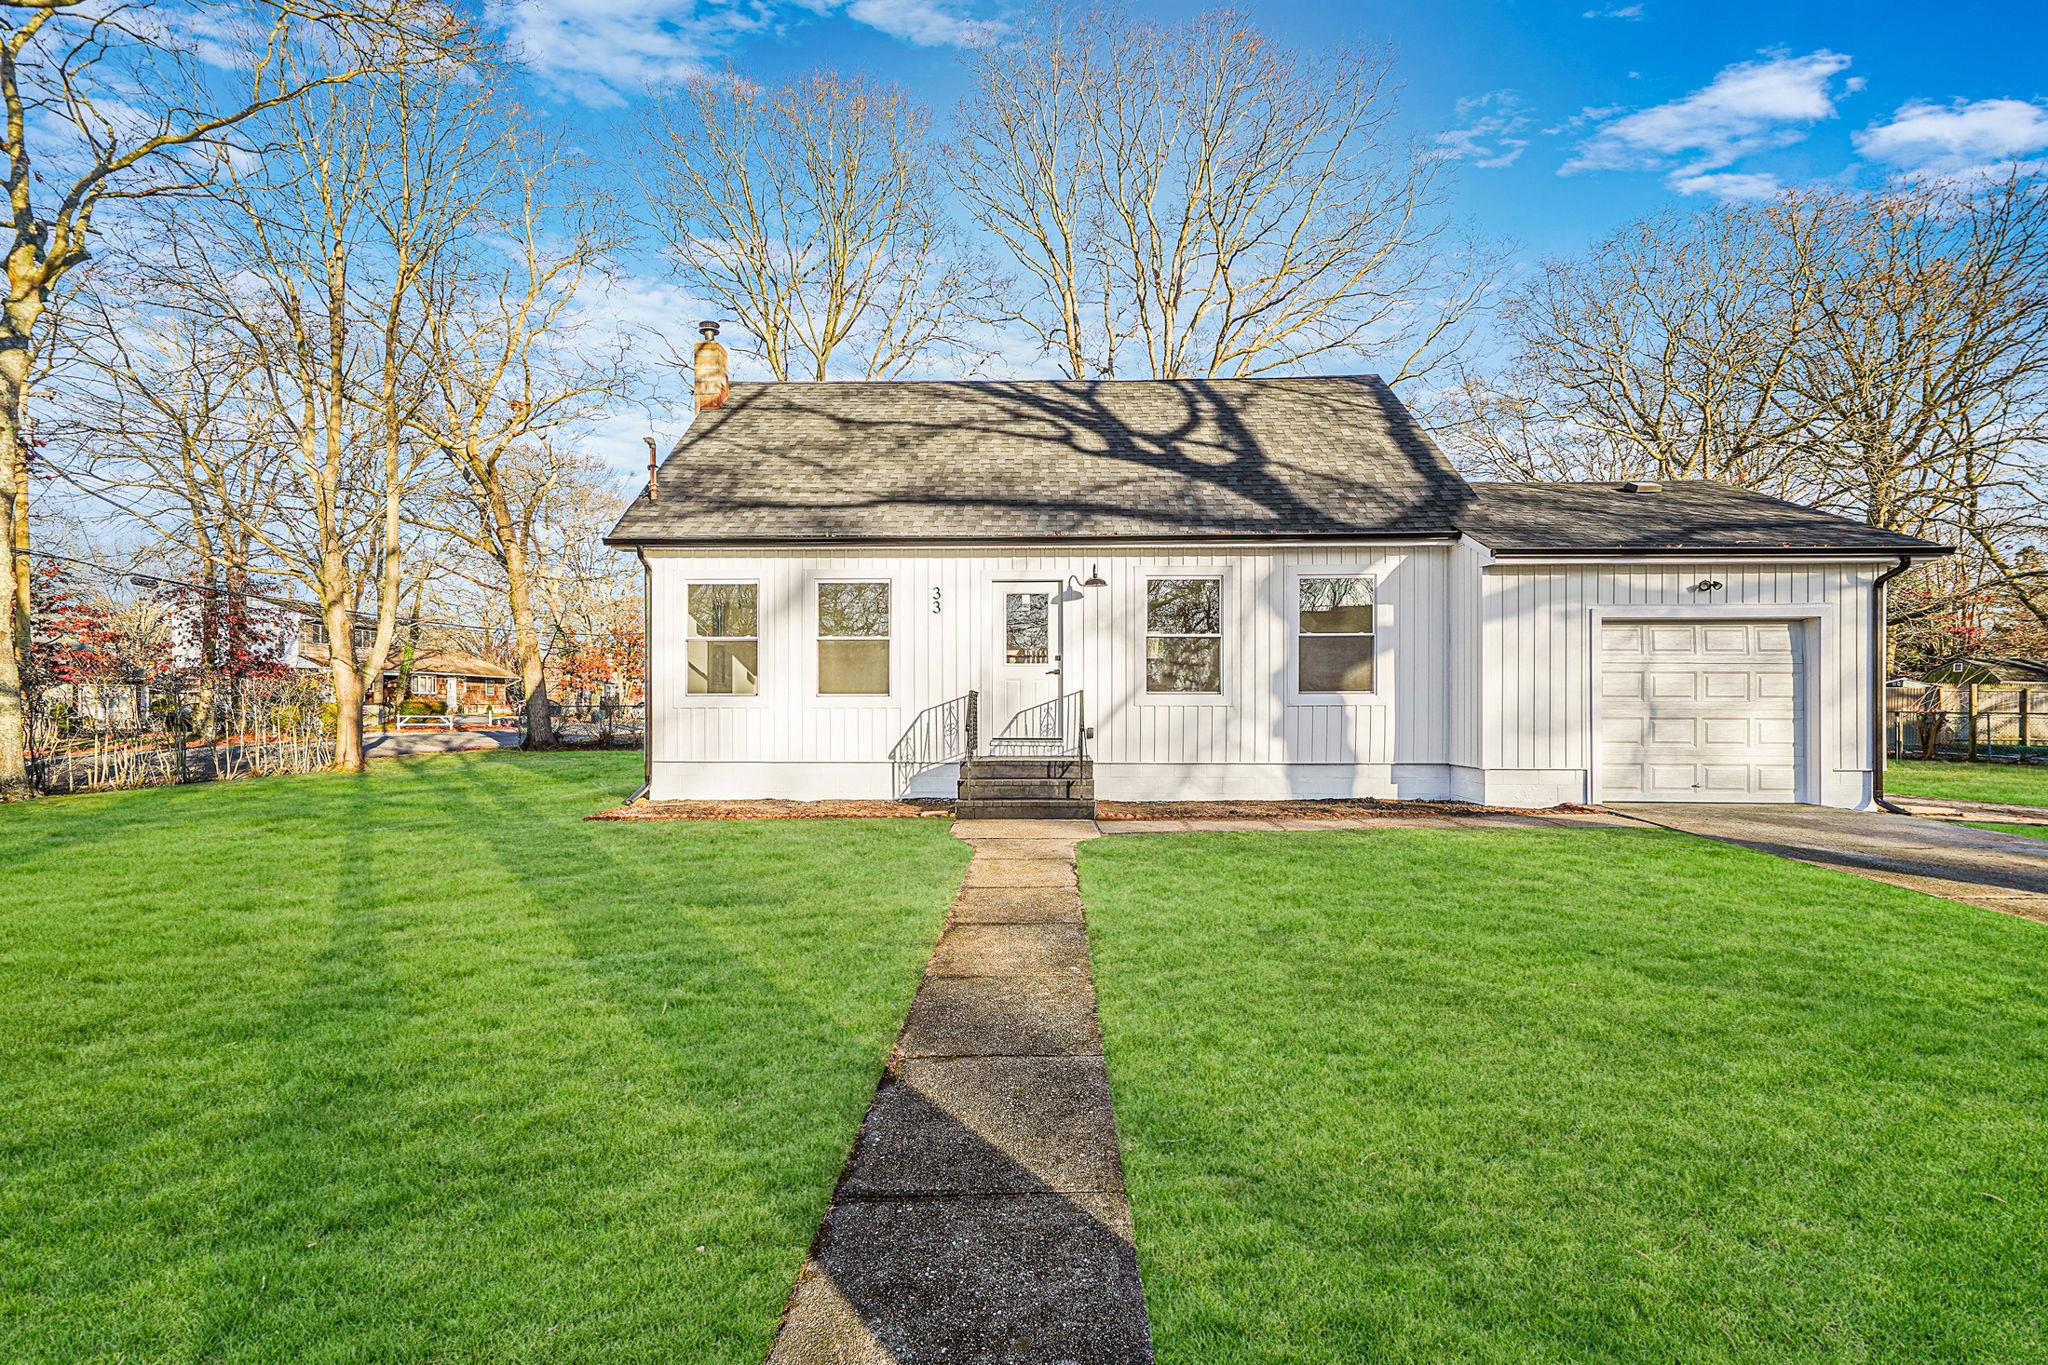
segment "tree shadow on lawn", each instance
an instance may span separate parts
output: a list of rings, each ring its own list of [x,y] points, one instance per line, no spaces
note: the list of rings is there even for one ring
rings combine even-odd
[[[378,905],[383,873],[374,818],[377,802],[359,777],[339,803],[342,839],[334,857],[329,940],[310,960],[293,997],[275,1014],[264,1049],[269,1071],[269,1104],[232,1158],[242,1166],[240,1197],[225,1207],[213,1231],[221,1246],[214,1280],[200,1310],[192,1353],[202,1357],[258,1357],[281,1349],[310,1350],[319,1342],[373,1354],[432,1347],[419,1333],[419,1309],[393,1314],[393,1299],[414,1298],[420,1286],[398,1284],[407,1271],[379,1245],[439,1199],[405,1155],[406,1066],[396,1043],[411,1006],[395,972],[390,942],[395,917]]]
[[[569,941],[578,971],[624,1027],[637,1029],[662,1067],[658,1090],[636,1116],[689,1172],[661,1183],[690,1204],[686,1213],[656,1206],[646,1218],[685,1225],[663,1249],[669,1262],[649,1281],[667,1295],[723,1304],[718,1336],[699,1345],[758,1358],[822,1213],[969,854],[948,838],[936,841],[913,883],[929,886],[929,907],[913,920],[876,924],[875,916],[901,916],[903,830],[893,822],[748,822],[701,826],[595,825],[574,817],[549,827],[546,841],[517,836],[518,800],[479,765],[463,769],[464,801],[481,818],[465,821],[524,896]],[[821,869],[874,867],[877,841],[891,846],[896,873],[848,883],[819,882]]]
[[[357,778],[334,806],[329,936],[267,1028],[268,1104],[238,1145],[239,1187],[213,1228],[212,1280],[195,1306],[197,1355],[254,1358],[332,1352],[348,1356],[665,1354],[687,1358],[759,1358],[872,1086],[897,1014],[871,1018],[718,926],[720,902],[735,920],[762,898],[694,892],[672,838],[645,842],[647,866],[617,856],[579,817],[586,792],[512,786],[512,770],[478,765]],[[904,999],[930,939],[905,934]],[[930,929],[946,903],[935,886]]]

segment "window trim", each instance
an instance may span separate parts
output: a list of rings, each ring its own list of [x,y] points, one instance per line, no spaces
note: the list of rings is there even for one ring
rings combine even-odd
[[[766,643],[763,618],[765,597],[759,577],[716,576],[712,577],[686,577],[682,584],[681,600],[682,634],[680,703],[684,705],[749,706],[761,704],[770,692],[764,658]],[[722,641],[753,639],[757,647],[757,664],[763,665],[753,694],[720,693],[696,693],[689,690],[689,642],[699,639]],[[696,634],[689,607],[689,590],[695,586],[750,586],[756,591],[756,635],[751,637],[735,636],[701,636]]]
[[[825,705],[867,705],[891,701],[897,694],[898,671],[895,666],[896,627],[901,616],[894,577],[890,575],[849,573],[822,575],[807,579],[808,690],[813,701]],[[885,639],[888,645],[889,690],[877,693],[826,693],[822,691],[818,644],[827,638],[860,640]],[[819,588],[832,583],[883,584],[888,592],[890,634],[885,637],[846,636],[824,637],[820,631]]]
[[[1287,577],[1287,676],[1289,705],[1336,707],[1385,704],[1386,694],[1382,665],[1386,657],[1389,615],[1382,593],[1384,575],[1376,565],[1300,565],[1291,569]],[[1300,625],[1300,586],[1303,579],[1364,578],[1373,584],[1373,630],[1368,636],[1346,635],[1334,638],[1370,638],[1373,643],[1373,686],[1370,690],[1338,692],[1304,691],[1300,679],[1300,648],[1305,634]]]
[[[1144,568],[1138,576],[1140,590],[1136,607],[1137,618],[1136,697],[1139,705],[1155,706],[1231,706],[1230,672],[1233,656],[1231,641],[1232,574],[1227,566],[1171,565]],[[1154,636],[1149,627],[1149,588],[1154,581],[1210,580],[1218,583],[1218,662],[1218,690],[1214,692],[1156,692],[1149,689],[1148,640]],[[1158,637],[1208,639],[1209,635],[1162,635]]]

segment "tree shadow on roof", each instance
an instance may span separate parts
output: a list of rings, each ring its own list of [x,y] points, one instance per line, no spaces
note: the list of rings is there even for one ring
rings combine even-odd
[[[660,472],[660,502],[636,504],[619,533],[678,538],[982,537],[1167,533],[1259,535],[1448,532],[1471,491],[1383,381],[1367,376],[1290,381],[1028,382],[738,385],[726,407],[703,415]]]

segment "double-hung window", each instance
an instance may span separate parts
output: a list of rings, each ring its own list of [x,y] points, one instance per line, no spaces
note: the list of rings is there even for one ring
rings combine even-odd
[[[1375,580],[1368,576],[1302,576],[1298,579],[1297,690],[1303,694],[1371,693],[1375,687]]]
[[[1220,577],[1149,577],[1146,586],[1146,670],[1145,689],[1148,694],[1221,694],[1222,635],[1221,628],[1222,584]]]
[[[687,585],[687,692],[692,695],[752,696],[758,694],[758,585],[750,583],[692,583]]]
[[[847,695],[887,695],[890,690],[890,583],[886,581],[829,581],[816,584],[818,693],[822,696]]]

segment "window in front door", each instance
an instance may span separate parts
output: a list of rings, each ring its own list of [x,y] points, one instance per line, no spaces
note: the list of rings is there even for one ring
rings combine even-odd
[[[1050,594],[1043,591],[1015,591],[1004,593],[1004,663],[1012,665],[1046,664],[1050,656]]]

